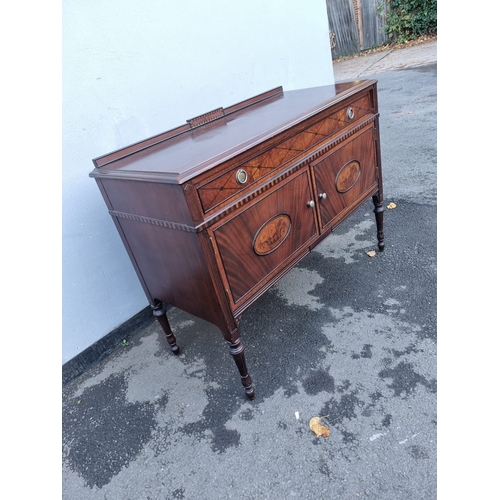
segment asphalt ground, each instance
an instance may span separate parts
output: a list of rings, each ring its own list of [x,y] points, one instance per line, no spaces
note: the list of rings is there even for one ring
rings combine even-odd
[[[169,319],[181,349],[181,356],[173,357],[160,327],[155,323],[136,333],[125,345],[62,389],[62,498],[70,500],[223,499],[338,499],[429,500],[437,497],[436,244],[436,61],[397,69],[351,68],[356,77],[375,77],[378,81],[381,145],[386,207],[391,201],[396,206],[384,212],[385,251],[370,258],[366,252],[377,249],[373,204],[368,202],[242,315],[241,328],[248,366],[257,390],[254,402],[245,398],[236,368],[218,328],[176,309],[169,310]],[[318,437],[308,428],[312,417],[322,417],[321,422],[330,429],[330,436]],[[335,73],[337,82],[351,77],[345,65]]]

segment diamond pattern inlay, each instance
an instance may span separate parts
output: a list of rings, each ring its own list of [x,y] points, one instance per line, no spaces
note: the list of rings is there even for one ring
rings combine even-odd
[[[354,117],[351,121],[347,116],[347,108],[343,108],[292,137],[282,142],[269,150],[202,186],[197,189],[205,212],[212,209],[252,183],[277,168],[292,160],[306,150],[318,144],[341,129],[352,123],[361,117],[371,113],[371,99],[366,95],[349,105],[354,111]],[[237,183],[236,176],[236,171],[241,168],[248,173],[248,181],[243,185]]]

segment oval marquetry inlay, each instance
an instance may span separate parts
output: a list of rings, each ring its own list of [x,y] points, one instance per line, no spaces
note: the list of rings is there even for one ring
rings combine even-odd
[[[359,162],[355,160],[353,160],[342,167],[337,175],[335,183],[336,189],[341,193],[347,192],[349,190],[355,185],[360,176],[361,168]]]
[[[285,240],[289,234],[292,225],[290,217],[285,214],[279,214],[266,222],[258,231],[254,237],[253,248],[257,255],[266,255],[271,253],[277,249]]]

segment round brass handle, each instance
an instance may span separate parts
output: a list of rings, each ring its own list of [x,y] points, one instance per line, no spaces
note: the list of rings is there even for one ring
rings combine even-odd
[[[313,208],[315,206],[315,202],[312,200],[308,202],[307,201],[307,206],[311,208]]]
[[[246,183],[248,179],[248,175],[246,171],[242,169],[239,169],[236,174],[236,181],[240,184],[244,184]]]
[[[327,198],[327,194],[325,193],[321,193],[318,195],[319,199],[325,199]]]
[[[352,107],[349,107],[347,110],[347,116],[351,121],[354,117],[354,111]]]

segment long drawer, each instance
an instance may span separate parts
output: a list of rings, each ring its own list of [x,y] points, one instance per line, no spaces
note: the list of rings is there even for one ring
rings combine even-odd
[[[370,93],[366,93],[359,98],[339,109],[325,118],[309,126],[299,133],[279,143],[273,147],[249,160],[235,166],[229,170],[201,185],[197,189],[202,208],[206,213],[222,204],[234,196],[253,185],[257,181],[273,171],[279,169],[295,159],[306,151],[322,142],[359,119],[372,113],[373,102]]]

